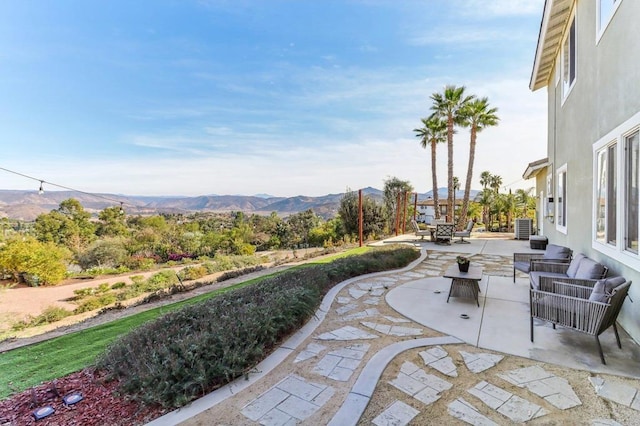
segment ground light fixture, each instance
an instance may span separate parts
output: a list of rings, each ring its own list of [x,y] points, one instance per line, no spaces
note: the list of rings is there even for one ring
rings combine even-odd
[[[35,420],[40,420],[45,418],[55,413],[55,411],[53,407],[49,406],[44,406],[33,411],[32,414]]]

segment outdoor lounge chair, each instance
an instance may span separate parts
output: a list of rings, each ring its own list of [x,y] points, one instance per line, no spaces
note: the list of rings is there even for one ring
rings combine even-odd
[[[514,253],[513,260],[513,281],[515,284],[516,270],[523,272],[528,274],[532,269],[531,264],[533,262],[546,262],[567,263],[571,262],[572,250],[567,247],[552,244],[548,244],[544,253]]]
[[[605,278],[608,271],[607,267],[591,259],[580,253],[571,259],[570,263],[548,262],[539,262],[537,261],[531,262],[531,271],[529,272],[530,286],[533,289],[544,289],[543,284],[548,283],[555,280],[567,278],[573,278],[581,280],[590,280],[594,281]]]
[[[450,245],[452,237],[454,233],[454,223],[445,223],[443,224],[437,224],[435,232],[432,236],[433,240],[438,244],[443,244]]]
[[[616,320],[631,284],[622,277],[613,277],[596,281],[590,280],[556,280],[538,290],[530,288],[530,328],[531,342],[534,342],[534,319],[539,319],[553,323],[554,330],[556,325],[595,336],[601,361],[606,364],[599,337],[608,327],[613,327],[618,347],[622,348],[616,324]]]
[[[431,232],[428,230],[421,230],[418,225],[416,221],[413,219],[411,219],[411,225],[414,231],[416,237],[419,236],[424,240],[424,236],[430,236]]]
[[[473,220],[469,220],[464,230],[460,231],[456,231],[454,234],[454,237],[459,237],[459,239],[455,241],[455,243],[464,244],[470,244],[470,242],[463,239],[466,238],[464,237],[470,238],[471,232],[475,223],[474,222]]]

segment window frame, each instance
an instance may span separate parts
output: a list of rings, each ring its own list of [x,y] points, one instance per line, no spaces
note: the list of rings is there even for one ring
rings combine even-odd
[[[620,145],[616,138],[611,141],[594,146],[593,172],[594,180],[593,215],[594,226],[592,228],[593,233],[592,238],[595,243],[601,244],[612,247],[617,247],[619,239],[618,224],[618,215],[619,207],[618,198],[619,194],[618,189],[620,171],[619,158]],[[604,222],[601,240],[598,236],[598,221],[601,219],[600,210],[602,194],[602,186],[605,189],[604,210],[602,217]],[[603,157],[603,161],[605,168],[603,173],[601,170],[600,157]],[[604,176],[604,182],[600,181]],[[613,231],[613,239],[610,238]],[[613,223],[610,223],[610,218]]]
[[[564,104],[576,83],[578,75],[577,68],[577,56],[578,48],[577,43],[578,37],[577,32],[577,17],[574,8],[568,21],[567,31],[563,36],[560,52],[560,60],[561,66],[560,75],[560,79],[562,94],[562,106]],[[570,77],[573,70],[573,78],[568,84],[565,84],[565,75],[568,71]],[[571,36],[573,39],[573,50],[571,47],[571,42],[568,49],[564,47]],[[568,62],[564,59],[567,54],[567,50],[573,53],[569,58]],[[569,70],[565,70],[566,66],[566,62],[574,68],[569,67]]]
[[[596,0],[596,45],[598,44],[613,18],[615,14],[623,0],[613,0],[614,2],[607,16],[603,18],[602,13],[602,5],[603,1],[612,1],[610,0]]]
[[[635,253],[626,249],[626,243],[627,225],[626,221],[627,203],[626,193],[627,189],[627,167],[625,145],[629,137],[637,133],[640,138],[640,111],[605,135],[593,144],[593,177],[592,226],[592,248],[597,251],[631,268],[640,270],[640,253]],[[613,143],[617,144],[616,157],[616,244],[608,244],[596,240],[597,214],[597,193],[598,189],[597,174],[597,154]],[[636,222],[640,227],[640,212]]]
[[[568,219],[567,214],[568,210],[567,189],[567,164],[565,163],[556,170],[555,179],[555,199],[554,197],[555,204],[556,230],[566,235],[568,232]],[[559,201],[562,200],[562,203]]]

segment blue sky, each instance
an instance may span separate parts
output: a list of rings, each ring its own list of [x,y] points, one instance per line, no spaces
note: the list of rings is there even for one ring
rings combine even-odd
[[[448,84],[465,85],[469,93],[488,97],[491,105],[499,108],[500,125],[479,134],[474,177],[474,188],[483,169],[499,175],[514,189],[534,186],[520,179],[528,163],[546,156],[546,92],[531,93],[528,88],[544,0],[356,0],[236,0],[70,1],[3,0],[0,7],[0,167],[87,192],[151,195],[251,194],[266,193],[278,196],[321,195],[369,186],[382,188],[384,179],[393,176],[410,181],[420,193],[431,189],[430,152],[421,148],[412,130],[430,113],[430,95]],[[468,157],[468,134],[462,130],[455,137],[455,174],[464,182]],[[37,189],[38,183],[0,170],[0,189]],[[446,186],[446,151],[444,146],[439,148],[439,186]]]

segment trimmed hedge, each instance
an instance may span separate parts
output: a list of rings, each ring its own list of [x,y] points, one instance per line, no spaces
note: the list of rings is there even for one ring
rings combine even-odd
[[[357,275],[402,267],[418,257],[419,253],[414,248],[398,247],[371,251],[363,255],[346,257],[327,264],[315,265],[288,271],[265,279],[257,284],[228,292],[219,296],[168,314],[142,326],[115,342],[98,361],[97,366],[107,370],[111,377],[121,379],[121,390],[144,403],[159,404],[165,407],[181,407],[190,401],[223,385],[248,372],[289,335],[305,323],[314,313],[327,291],[336,284]]]

